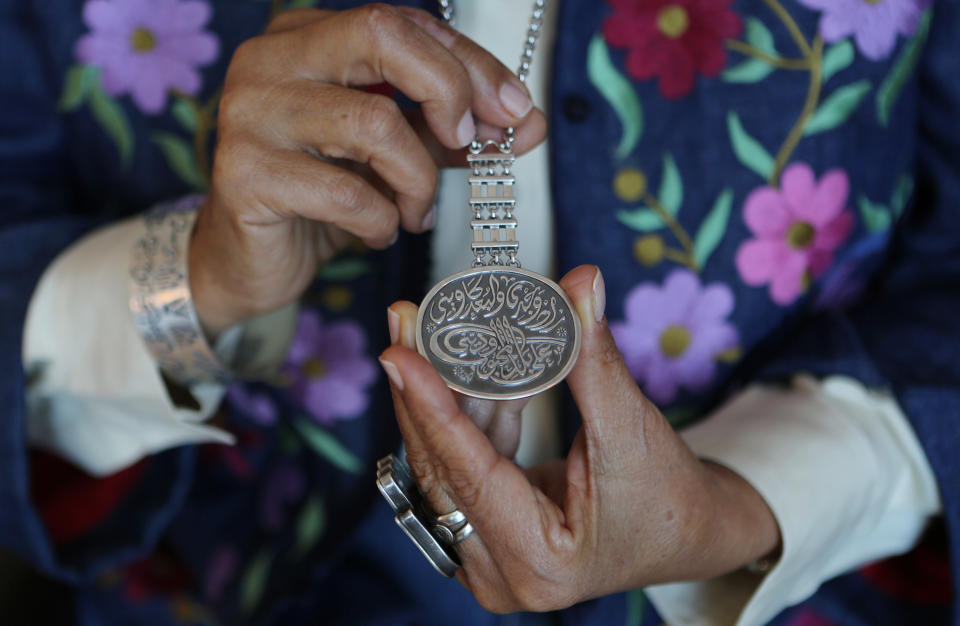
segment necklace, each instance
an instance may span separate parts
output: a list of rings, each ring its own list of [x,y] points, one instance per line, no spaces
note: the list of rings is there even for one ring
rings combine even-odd
[[[419,309],[416,340],[419,352],[432,363],[449,387],[470,396],[499,400],[514,399],[534,395],[561,382],[573,367],[580,349],[580,322],[568,297],[555,282],[539,274],[521,268],[517,255],[518,251],[514,165],[514,128],[506,128],[500,141],[474,139],[467,155],[470,215],[469,226],[473,232],[471,248],[474,259],[471,268],[444,278],[428,292]],[[541,27],[546,0],[535,0],[517,75],[525,84]],[[452,27],[454,16],[452,0],[437,0],[443,19]]]

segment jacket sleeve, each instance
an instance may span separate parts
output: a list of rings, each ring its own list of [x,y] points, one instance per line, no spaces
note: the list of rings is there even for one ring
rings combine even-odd
[[[843,374],[857,378],[869,387],[891,390],[912,425],[937,479],[950,537],[954,593],[960,598],[960,455],[960,309],[960,99],[960,70],[957,65],[956,39],[960,32],[960,1],[937,0],[929,40],[916,74],[918,146],[915,167],[916,190],[911,207],[895,228],[883,264],[855,305],[843,311],[826,311],[808,319],[792,331],[787,350],[773,348],[752,364],[754,377],[786,379],[800,371],[822,376]]]
[[[31,466],[26,443],[26,385],[31,372],[26,372],[21,358],[26,307],[42,273],[60,251],[103,220],[102,211],[93,210],[77,199],[81,196],[70,158],[71,138],[56,108],[56,95],[63,78],[61,64],[52,59],[46,41],[53,36],[37,3],[10,3],[0,9],[0,219],[0,429],[0,543],[44,572],[74,582],[89,578],[104,568],[137,556],[151,547],[186,495],[195,451],[190,447],[153,457],[138,480],[150,481],[151,489],[134,489],[120,501],[103,522],[83,536],[63,545],[54,545],[31,497]]]

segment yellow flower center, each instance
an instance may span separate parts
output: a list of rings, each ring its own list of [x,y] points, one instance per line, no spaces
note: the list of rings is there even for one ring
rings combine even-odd
[[[803,249],[809,246],[813,241],[815,234],[815,229],[809,223],[801,221],[797,221],[790,226],[786,238],[789,245],[796,249]]]
[[[311,359],[303,365],[303,370],[306,376],[311,379],[318,379],[324,377],[327,372],[327,365],[323,360],[317,359]]]
[[[634,202],[638,200],[646,193],[647,187],[647,179],[644,173],[640,170],[635,168],[628,167],[620,170],[615,177],[613,183],[614,192],[619,199],[626,202]]]
[[[663,239],[658,235],[643,235],[635,241],[633,250],[635,257],[642,265],[649,267],[657,265],[663,258],[665,249],[665,245]]]
[[[660,11],[657,18],[657,24],[660,31],[667,37],[673,39],[681,37],[689,29],[689,17],[687,12],[682,6],[676,5],[669,5]]]
[[[149,30],[143,27],[139,27],[135,29],[131,35],[130,43],[133,50],[140,53],[152,51],[156,46],[156,39],[153,33]]]
[[[677,325],[671,325],[664,330],[660,337],[660,347],[663,354],[670,358],[675,358],[680,356],[688,349],[692,338],[690,332],[684,327]]]

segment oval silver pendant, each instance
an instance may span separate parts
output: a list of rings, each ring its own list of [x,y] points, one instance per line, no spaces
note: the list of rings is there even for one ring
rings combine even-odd
[[[487,266],[469,270],[450,276],[432,288],[419,308],[416,339],[419,352],[430,361],[451,388],[473,397],[500,400],[515,399],[534,395],[555,385],[565,378],[574,365],[580,350],[580,322],[571,302],[562,289],[551,280],[528,270],[498,266]]]

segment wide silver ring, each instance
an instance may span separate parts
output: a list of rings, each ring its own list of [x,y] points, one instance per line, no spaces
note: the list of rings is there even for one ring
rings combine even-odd
[[[451,546],[455,545],[461,542],[472,534],[474,530],[461,511],[454,509],[453,511],[435,517],[431,529],[435,537],[446,545]]]

